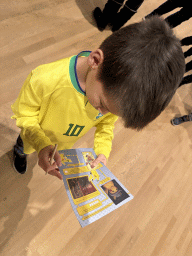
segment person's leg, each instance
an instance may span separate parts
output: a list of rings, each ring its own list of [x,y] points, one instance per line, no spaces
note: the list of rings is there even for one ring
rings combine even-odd
[[[13,149],[13,164],[14,168],[18,173],[23,174],[26,172],[27,166],[27,156],[23,151],[23,142],[20,136],[21,135],[19,135]]]
[[[185,76],[182,80],[182,81],[179,86],[180,87],[183,85],[187,84],[192,83],[192,75],[187,75],[189,76]]]
[[[186,64],[186,68],[185,72],[187,72],[191,70],[192,70],[192,61],[191,61]]]
[[[21,147],[22,149],[22,154],[25,154],[23,152],[23,142],[20,135],[19,135],[16,142],[16,146]]]
[[[179,86],[180,87],[185,84],[187,84],[192,83],[192,75],[187,75],[189,76],[185,76],[182,80]],[[181,44],[182,46],[187,45],[191,45],[192,43],[192,36],[188,36],[190,37],[187,37],[181,40]],[[192,55],[192,46],[190,49],[185,52],[184,53],[184,57],[186,58]],[[186,72],[190,71],[192,68],[192,61],[190,61],[190,62],[186,64]]]
[[[129,0],[125,2],[125,6],[126,5],[131,9],[136,11],[142,4],[144,1],[145,0]]]
[[[160,15],[160,16],[169,12],[173,10],[178,7],[180,7],[180,4],[182,7],[182,5],[181,1],[173,0],[168,0],[165,2],[149,14],[144,18],[148,18],[154,15]]]
[[[188,36],[190,37],[186,37],[181,40],[181,45],[184,46],[192,45],[192,36]]]
[[[191,18],[192,17],[192,13],[190,9],[190,7],[183,7],[182,9],[175,13],[169,16],[164,20],[167,21],[172,28],[174,28],[179,25],[183,22]]]
[[[113,32],[116,31],[122,27],[137,11],[140,6],[141,6],[144,1],[145,0],[127,0],[123,8],[117,13],[113,20],[112,25],[112,30]]]
[[[103,31],[106,27],[112,20],[114,16],[118,11],[121,7],[124,1],[125,0],[108,0],[104,8],[102,13],[101,9],[98,7],[96,7],[93,12],[93,15],[97,24],[98,29],[101,31]]]
[[[186,58],[192,55],[192,47],[185,52],[184,53],[184,57]]]

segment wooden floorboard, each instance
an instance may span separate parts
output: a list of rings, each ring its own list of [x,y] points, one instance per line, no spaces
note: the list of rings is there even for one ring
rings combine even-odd
[[[28,74],[38,65],[50,62],[76,54],[83,50],[95,50],[111,32],[108,28],[102,32],[98,31],[92,17],[92,10],[97,6],[103,7],[107,1],[57,0],[26,0],[6,1],[0,0],[0,148],[0,255],[9,256],[118,256],[192,256],[192,123],[188,122],[177,127],[171,126],[170,121],[173,117],[188,114],[192,111],[192,100],[191,83],[178,89],[170,104],[162,114],[144,130],[139,132],[124,128],[120,119],[115,125],[113,147],[108,163],[108,167],[113,173],[130,191],[134,196],[133,200],[85,228],[81,228],[72,209],[64,187],[63,182],[48,175],[46,177],[37,163],[37,153],[30,155],[28,160],[29,164],[27,173],[19,176],[12,168],[12,149],[19,132],[14,120],[11,120],[12,112],[10,107],[17,97],[23,83]],[[164,0],[145,0],[143,4],[138,11],[127,24],[137,22],[161,4]],[[180,39],[191,35],[192,18],[174,29],[175,33]],[[93,147],[94,128],[81,139],[73,147]],[[191,47],[185,46],[184,51]],[[192,59],[188,57],[187,62]]]

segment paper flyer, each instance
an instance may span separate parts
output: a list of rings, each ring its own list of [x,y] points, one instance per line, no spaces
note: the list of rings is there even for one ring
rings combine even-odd
[[[62,165],[59,169],[63,177],[64,184],[71,204],[77,218],[81,226],[84,227],[92,223],[97,220],[131,200],[133,197],[130,193],[111,172],[105,165],[101,163],[96,167],[92,169],[90,164],[96,157],[94,150],[90,148],[78,148],[80,149],[61,150],[59,151],[62,161]]]

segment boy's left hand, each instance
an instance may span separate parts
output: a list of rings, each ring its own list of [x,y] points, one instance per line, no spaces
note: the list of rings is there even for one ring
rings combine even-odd
[[[95,160],[91,162],[90,166],[91,164],[91,168],[92,168],[96,167],[101,161],[105,166],[107,164],[107,160],[105,156],[106,155],[100,154],[99,154]]]

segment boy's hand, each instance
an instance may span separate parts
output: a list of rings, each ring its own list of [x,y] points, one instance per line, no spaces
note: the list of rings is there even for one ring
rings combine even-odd
[[[92,168],[96,167],[101,161],[105,166],[107,164],[107,160],[105,156],[106,155],[100,154],[99,154],[97,158],[93,161],[92,161],[90,165],[91,165]]]
[[[52,155],[54,147],[51,145],[44,148],[40,151],[38,155],[39,159],[38,163],[41,168],[46,172],[47,172],[51,175],[58,177],[61,181],[63,179],[62,176],[59,171],[58,166],[61,166],[61,158],[57,150],[54,157],[55,162],[51,165],[50,163],[50,159]]]

